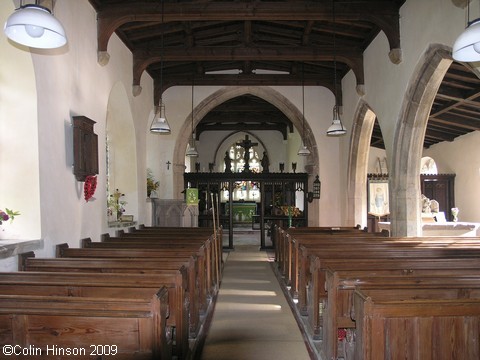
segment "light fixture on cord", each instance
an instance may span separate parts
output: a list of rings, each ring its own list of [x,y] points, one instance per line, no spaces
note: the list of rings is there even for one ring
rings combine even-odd
[[[9,39],[19,44],[34,48],[51,49],[61,47],[67,43],[65,31],[62,25],[52,14],[48,8],[38,5],[38,0],[33,4],[29,4],[23,5],[23,1],[20,2],[20,7],[12,14],[8,18],[4,26],[4,33]]]
[[[327,133],[328,136],[340,136],[346,134],[346,129],[341,121],[339,111],[339,107],[337,101],[337,78],[336,55],[336,39],[335,6],[335,0],[332,0],[333,24],[333,40],[334,62],[334,88],[335,104],[333,110],[333,120],[331,126],[328,128]]]
[[[297,155],[302,156],[306,156],[310,155],[310,151],[309,150],[305,144],[305,109],[304,88],[304,65],[302,62],[302,144],[299,149]]]
[[[154,116],[150,127],[150,131],[154,133],[165,134],[170,134],[171,130],[166,117],[165,109],[165,105],[163,102],[163,68],[164,46],[164,36],[163,32],[164,14],[164,4],[163,0],[162,1],[162,15],[161,24],[162,28],[161,37],[161,48],[160,71],[160,98],[159,105],[155,107]]]
[[[469,4],[470,0],[467,0],[467,27],[460,35],[456,40],[453,46],[452,51],[452,56],[454,60],[464,62],[473,62],[480,61],[480,19],[476,19],[470,22],[469,19]]]
[[[192,79],[192,114],[191,118],[192,122],[192,138],[186,153],[186,156],[191,157],[198,157],[198,153],[195,147],[194,125],[194,82]]]

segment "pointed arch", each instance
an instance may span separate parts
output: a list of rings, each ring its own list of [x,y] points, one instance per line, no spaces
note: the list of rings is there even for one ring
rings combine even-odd
[[[287,98],[272,88],[263,86],[242,86],[238,87],[229,87],[220,89],[199,103],[194,110],[194,126],[209,112],[219,105],[226,101],[239,96],[250,94],[258,97],[272,104],[285,114],[292,122],[297,129],[301,128],[303,119],[302,112]],[[179,132],[173,155],[174,164],[183,164],[184,162],[187,145],[190,139],[191,113],[186,119]],[[305,168],[309,173],[319,168],[319,160],[316,142],[312,131],[306,120],[305,125],[305,143],[311,151],[311,155],[308,156]],[[183,187],[183,168],[176,165],[173,177],[173,194],[181,194]]]
[[[396,236],[416,236],[421,235],[421,210],[418,205],[420,197],[420,185],[419,181],[420,167],[424,138],[429,114],[436,94],[445,74],[452,62],[451,53],[451,48],[440,44],[433,44],[427,50],[419,62],[415,71],[409,83],[402,108],[400,112],[395,133],[393,159],[389,184],[391,191],[395,196],[390,198],[391,222],[391,235]]]
[[[362,100],[359,104],[354,119],[354,125],[352,131],[352,140],[350,143],[348,168],[347,173],[348,189],[347,224],[355,225],[360,224],[364,227],[367,223],[367,194],[366,196],[367,183],[368,161],[371,138],[376,116],[367,103]]]

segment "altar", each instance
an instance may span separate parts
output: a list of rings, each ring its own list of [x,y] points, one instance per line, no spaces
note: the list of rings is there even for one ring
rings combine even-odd
[[[428,237],[429,236],[452,236],[473,237],[480,236],[480,223],[458,222],[429,222],[422,224],[422,236]],[[385,230],[390,231],[390,222],[378,222],[378,227],[380,231]]]
[[[257,214],[257,203],[253,202],[233,202],[232,207],[233,217],[233,221],[234,225],[237,224],[251,224],[252,222],[253,216]],[[226,206],[226,215],[229,215],[228,208]]]

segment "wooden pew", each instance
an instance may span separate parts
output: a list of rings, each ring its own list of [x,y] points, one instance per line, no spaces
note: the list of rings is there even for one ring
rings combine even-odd
[[[195,227],[145,227],[144,225],[140,225],[138,229],[134,228],[135,227],[130,228],[128,233],[117,231],[117,237],[133,235],[131,236],[144,235],[173,235],[175,236],[185,234],[190,235],[212,235],[212,250],[213,254],[212,258],[218,258],[220,266],[216,271],[218,271],[218,277],[220,277],[223,261],[222,254],[223,244],[222,246],[223,238],[223,231],[222,227],[213,228]]]
[[[354,292],[354,310],[353,317],[356,323],[356,340],[354,358],[361,360],[386,359],[423,359],[448,360],[452,359],[475,360],[480,358],[479,343],[480,299],[458,299],[414,300],[404,299],[392,300],[388,290],[384,290],[382,294],[377,294],[370,296],[368,290],[359,289]]]
[[[288,260],[289,254],[291,251],[289,241],[289,237],[294,237],[298,235],[315,234],[344,234],[356,233],[354,234],[366,233],[366,231],[361,229],[360,225],[353,227],[311,227],[289,228],[283,228],[275,224],[275,230],[274,228],[276,242],[275,249],[275,260],[281,268],[285,268],[284,262]]]
[[[212,298],[218,290],[213,284],[208,271],[205,271],[205,262],[200,259],[193,256],[191,250],[177,249],[161,249],[143,248],[140,246],[136,248],[97,248],[93,247],[81,248],[69,248],[68,244],[58,244],[56,250],[57,258],[113,258],[142,259],[150,260],[159,258],[165,261],[177,261],[181,259],[188,263],[190,270],[188,273],[189,283],[192,288],[195,283],[198,290],[199,311],[204,314],[207,310],[208,304],[208,300]]]
[[[119,237],[113,237],[108,234],[103,234],[101,238],[101,243],[91,241],[91,239],[82,239],[81,247],[95,247],[99,248],[112,247],[135,247],[135,244],[156,244],[155,247],[174,247],[201,246],[200,252],[199,257],[204,257],[207,271],[208,271],[208,277],[213,279],[218,288],[221,280],[222,258],[221,247],[215,241],[213,237],[195,233],[187,234],[180,232],[177,234],[173,231],[165,233],[160,233],[149,231],[137,231],[133,233],[126,233]]]
[[[189,336],[195,338],[198,332],[200,324],[200,318],[196,299],[198,299],[198,292],[196,286],[191,284],[189,273],[184,261],[180,260],[176,261],[165,261],[165,259],[155,258],[145,258],[140,261],[133,259],[120,258],[116,259],[108,258],[35,258],[33,253],[29,253],[20,255],[19,265],[21,271],[66,272],[89,273],[109,273],[132,274],[142,274],[176,276],[180,273],[184,273],[187,280],[182,286],[186,286],[186,291],[178,295],[175,308],[175,313],[179,314],[178,319],[188,319],[186,326],[182,323],[180,328],[176,330],[177,332],[178,343],[183,344]]]
[[[466,259],[480,257],[480,249],[465,249],[459,248],[455,249],[435,248],[416,248],[410,245],[404,246],[398,246],[393,248],[387,247],[377,247],[373,245],[367,246],[360,246],[356,249],[347,251],[342,248],[324,248],[317,253],[309,252],[310,258],[306,255],[302,255],[302,264],[307,263],[307,259],[311,260],[308,267],[306,264],[299,277],[299,285],[298,304],[299,310],[302,315],[309,316],[309,321],[312,325],[314,338],[321,338],[319,304],[326,298],[325,291],[325,276],[324,271],[329,261],[334,260],[343,260],[348,263],[354,260],[373,259],[377,261],[386,260],[392,261],[396,260],[400,261],[399,267],[410,259],[418,259],[422,261],[425,259],[462,258]],[[311,290],[310,302],[307,294],[307,286]],[[301,245],[302,253],[307,252],[305,247]],[[312,308],[311,313],[307,310]]]
[[[354,231],[338,232],[335,230],[321,233],[294,235],[286,234],[285,240],[287,243],[287,253],[284,259],[283,270],[286,271],[285,277],[287,285],[291,285],[290,292],[294,298],[298,296],[299,259],[299,246],[303,244],[315,246],[320,243],[331,242],[335,245],[338,245],[338,238],[349,239],[355,240],[356,245],[360,239],[369,239],[384,235],[380,233],[370,233]]]
[[[461,297],[480,298],[480,267],[465,269],[440,269],[418,269],[415,276],[406,276],[390,275],[395,272],[391,269],[385,270],[360,270],[326,271],[327,279],[326,284],[327,300],[323,308],[323,327],[322,346],[327,358],[337,358],[337,350],[340,346],[336,343],[339,329],[355,329],[355,324],[351,319],[353,293],[356,288],[366,289],[381,292],[386,289],[390,290],[396,289],[398,293],[390,292],[394,299],[402,298],[423,299],[449,299]]]
[[[124,236],[120,237],[102,236],[102,242],[94,242],[89,238],[81,239],[81,248],[120,248],[144,248],[167,249],[180,249],[185,250],[189,249],[198,256],[198,268],[205,268],[206,284],[209,296],[213,291],[217,291],[220,284],[220,262],[218,257],[215,252],[210,238],[205,239],[203,238],[198,239],[191,235],[181,235],[185,238],[172,235],[165,238],[153,235],[141,236],[130,237]]]
[[[478,256],[478,251],[480,248],[480,238],[475,238],[458,237],[450,238],[433,237],[389,238],[373,238],[369,236],[353,237],[340,235],[332,236],[321,236],[317,235],[312,238],[302,238],[299,248],[299,264],[294,266],[292,272],[291,291],[292,295],[298,295],[300,308],[305,310],[305,289],[313,271],[315,261],[311,261],[310,257],[317,257],[323,253],[328,255],[323,257],[323,259],[334,258],[359,258],[359,249],[366,253],[366,258],[376,257],[376,253],[384,250],[388,251],[392,251],[396,249],[395,253],[392,252],[391,257],[399,257],[404,258],[429,249],[437,249],[435,253],[428,257],[436,256],[451,257],[457,256],[462,257],[471,257]]]
[[[97,249],[106,249],[111,250],[116,249],[121,250],[151,250],[155,256],[160,256],[163,254],[167,257],[193,257],[195,260],[197,271],[195,275],[200,277],[202,281],[206,278],[206,281],[209,287],[214,285],[218,288],[220,280],[216,277],[212,277],[212,259],[204,244],[202,242],[190,244],[176,245],[167,242],[163,243],[159,241],[152,241],[148,240],[144,241],[134,239],[121,241],[93,242],[89,237],[81,241],[82,248]],[[68,251],[64,251],[60,248],[60,255],[65,256]]]
[[[62,358],[97,359],[109,354],[116,359],[171,359],[166,341],[165,324],[167,313],[168,291],[163,287],[160,291],[149,299],[84,298],[63,296],[13,295],[0,295],[0,324],[2,330],[1,345],[18,345],[20,349],[28,349],[27,359],[57,359]]]

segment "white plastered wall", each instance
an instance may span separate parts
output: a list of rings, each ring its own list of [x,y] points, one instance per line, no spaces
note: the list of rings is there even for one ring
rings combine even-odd
[[[131,110],[130,118],[133,123],[131,134],[136,144],[136,150],[131,159],[132,173],[137,177],[132,204],[136,204],[140,194],[146,194],[145,174],[146,170],[145,151],[145,138],[148,119],[153,107],[153,82],[148,75],[142,76],[141,83],[143,90],[139,97],[133,97],[131,89],[132,79],[132,54],[114,34],[109,41],[110,62],[102,67],[97,62],[97,49],[96,14],[88,0],[56,1],[54,13],[64,26],[68,39],[67,47],[51,51],[19,49],[2,40],[1,46],[6,48],[1,61],[5,59],[4,54],[12,54],[13,61],[27,65],[23,67],[5,67],[16,82],[28,84],[10,108],[7,117],[21,118],[20,122],[30,121],[22,125],[22,135],[15,142],[15,147],[25,138],[29,145],[24,152],[11,150],[18,163],[26,155],[31,163],[27,177],[16,174],[11,182],[16,182],[12,189],[19,192],[31,204],[37,203],[32,212],[37,211],[38,225],[35,225],[35,217],[28,213],[31,206],[11,206],[23,213],[18,219],[18,225],[27,218],[36,230],[32,236],[45,239],[44,249],[36,252],[37,256],[53,256],[56,244],[67,242],[71,247],[78,247],[80,239],[88,236],[97,242],[101,234],[115,231],[106,225],[106,187],[105,142],[107,111],[112,89],[119,84],[124,90],[124,101],[129,102],[125,106]],[[73,159],[71,117],[76,115],[86,116],[97,122],[94,128],[99,140],[99,165],[98,184],[95,194],[96,201],[86,203],[83,197],[83,183],[76,181],[72,171]],[[134,205],[134,212],[137,221],[144,222],[147,207]],[[2,17],[8,16],[13,10],[13,6],[3,1],[0,5]],[[30,129],[35,135],[28,139]],[[12,116],[12,111],[18,111],[19,115]],[[32,181],[31,185],[24,185],[25,181]],[[9,172],[18,167],[8,167]],[[28,58],[34,67],[28,65]],[[0,87],[5,80],[0,80]],[[0,168],[4,166],[3,159]]]

